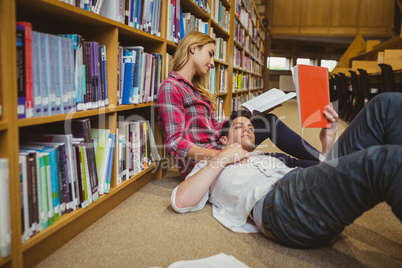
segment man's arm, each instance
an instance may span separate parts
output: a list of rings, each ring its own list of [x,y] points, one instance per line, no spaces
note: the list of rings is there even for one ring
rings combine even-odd
[[[326,111],[323,112],[324,115],[331,124],[331,128],[323,128],[320,133],[320,139],[322,146],[322,150],[321,154],[326,157],[326,155],[332,147],[335,141],[337,135],[338,129],[338,121],[339,117],[337,113],[334,109],[332,103],[327,106],[326,107]]]
[[[229,145],[225,148],[209,161],[207,165],[195,174],[179,184],[176,193],[175,201],[176,207],[181,208],[191,207],[196,206],[200,202],[207,192],[212,183],[217,179],[224,167],[230,164],[248,159],[249,155],[248,152],[242,149],[241,145],[236,143]]]

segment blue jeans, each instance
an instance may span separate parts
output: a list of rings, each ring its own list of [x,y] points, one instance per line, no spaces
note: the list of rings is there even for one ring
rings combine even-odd
[[[332,239],[342,232],[344,228],[366,211],[383,201],[387,202],[396,216],[402,221],[402,121],[398,120],[398,116],[402,113],[402,93],[385,93],[379,95],[371,100],[339,138],[328,157],[326,163],[306,168],[298,168],[285,175],[278,183],[274,190],[269,193],[264,200],[262,215],[262,223],[264,228],[269,231],[284,245],[297,248],[307,248],[317,246]]]

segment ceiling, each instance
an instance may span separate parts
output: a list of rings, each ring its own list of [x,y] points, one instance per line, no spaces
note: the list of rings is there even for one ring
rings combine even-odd
[[[362,34],[366,40],[371,39],[375,39],[383,41],[390,38],[393,34],[394,18],[394,0],[315,0],[254,0],[261,19],[268,18],[269,24],[269,32],[271,39],[270,50],[272,55],[311,57],[322,58],[339,59],[346,50],[357,34]],[[377,17],[377,20],[373,20],[372,17]]]

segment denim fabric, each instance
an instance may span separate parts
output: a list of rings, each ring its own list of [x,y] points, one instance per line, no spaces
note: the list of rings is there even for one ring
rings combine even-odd
[[[320,152],[311,145],[300,136],[291,129],[279,119],[276,115],[272,114],[267,114],[267,115],[250,118],[255,130],[255,142],[256,146],[260,145],[262,142],[268,138],[280,149],[284,152],[294,157],[305,160],[309,160],[318,161],[318,157]]]
[[[402,122],[400,118],[402,114],[402,93],[382,93],[373,98],[354,119],[342,134],[334,145],[332,149],[326,156],[327,161],[346,155],[350,153],[376,145],[393,144],[402,144]]]
[[[262,214],[263,226],[277,237],[280,242],[288,246],[298,248],[307,248],[317,246],[334,238],[347,226],[363,213],[382,201],[386,201],[391,207],[395,215],[402,221],[402,122],[396,118],[402,111],[402,93],[388,93],[379,95],[371,100],[362,112],[358,115],[339,139],[336,148],[327,159],[326,163],[304,169],[298,168],[285,175],[279,182],[276,188],[268,194],[264,201],[264,205]],[[382,144],[396,144],[394,145],[380,145]]]

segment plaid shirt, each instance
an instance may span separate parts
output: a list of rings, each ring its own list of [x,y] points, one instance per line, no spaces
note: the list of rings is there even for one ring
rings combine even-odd
[[[176,72],[171,72],[166,80],[160,85],[156,100],[159,111],[159,122],[165,137],[167,148],[170,154],[176,161],[177,167],[184,179],[191,171],[196,163],[194,160],[186,158],[190,148],[196,145],[203,148],[220,149],[220,145],[217,141],[220,137],[220,133],[223,123],[218,123],[214,118],[214,113],[209,101],[205,99],[191,83],[186,80]]]

